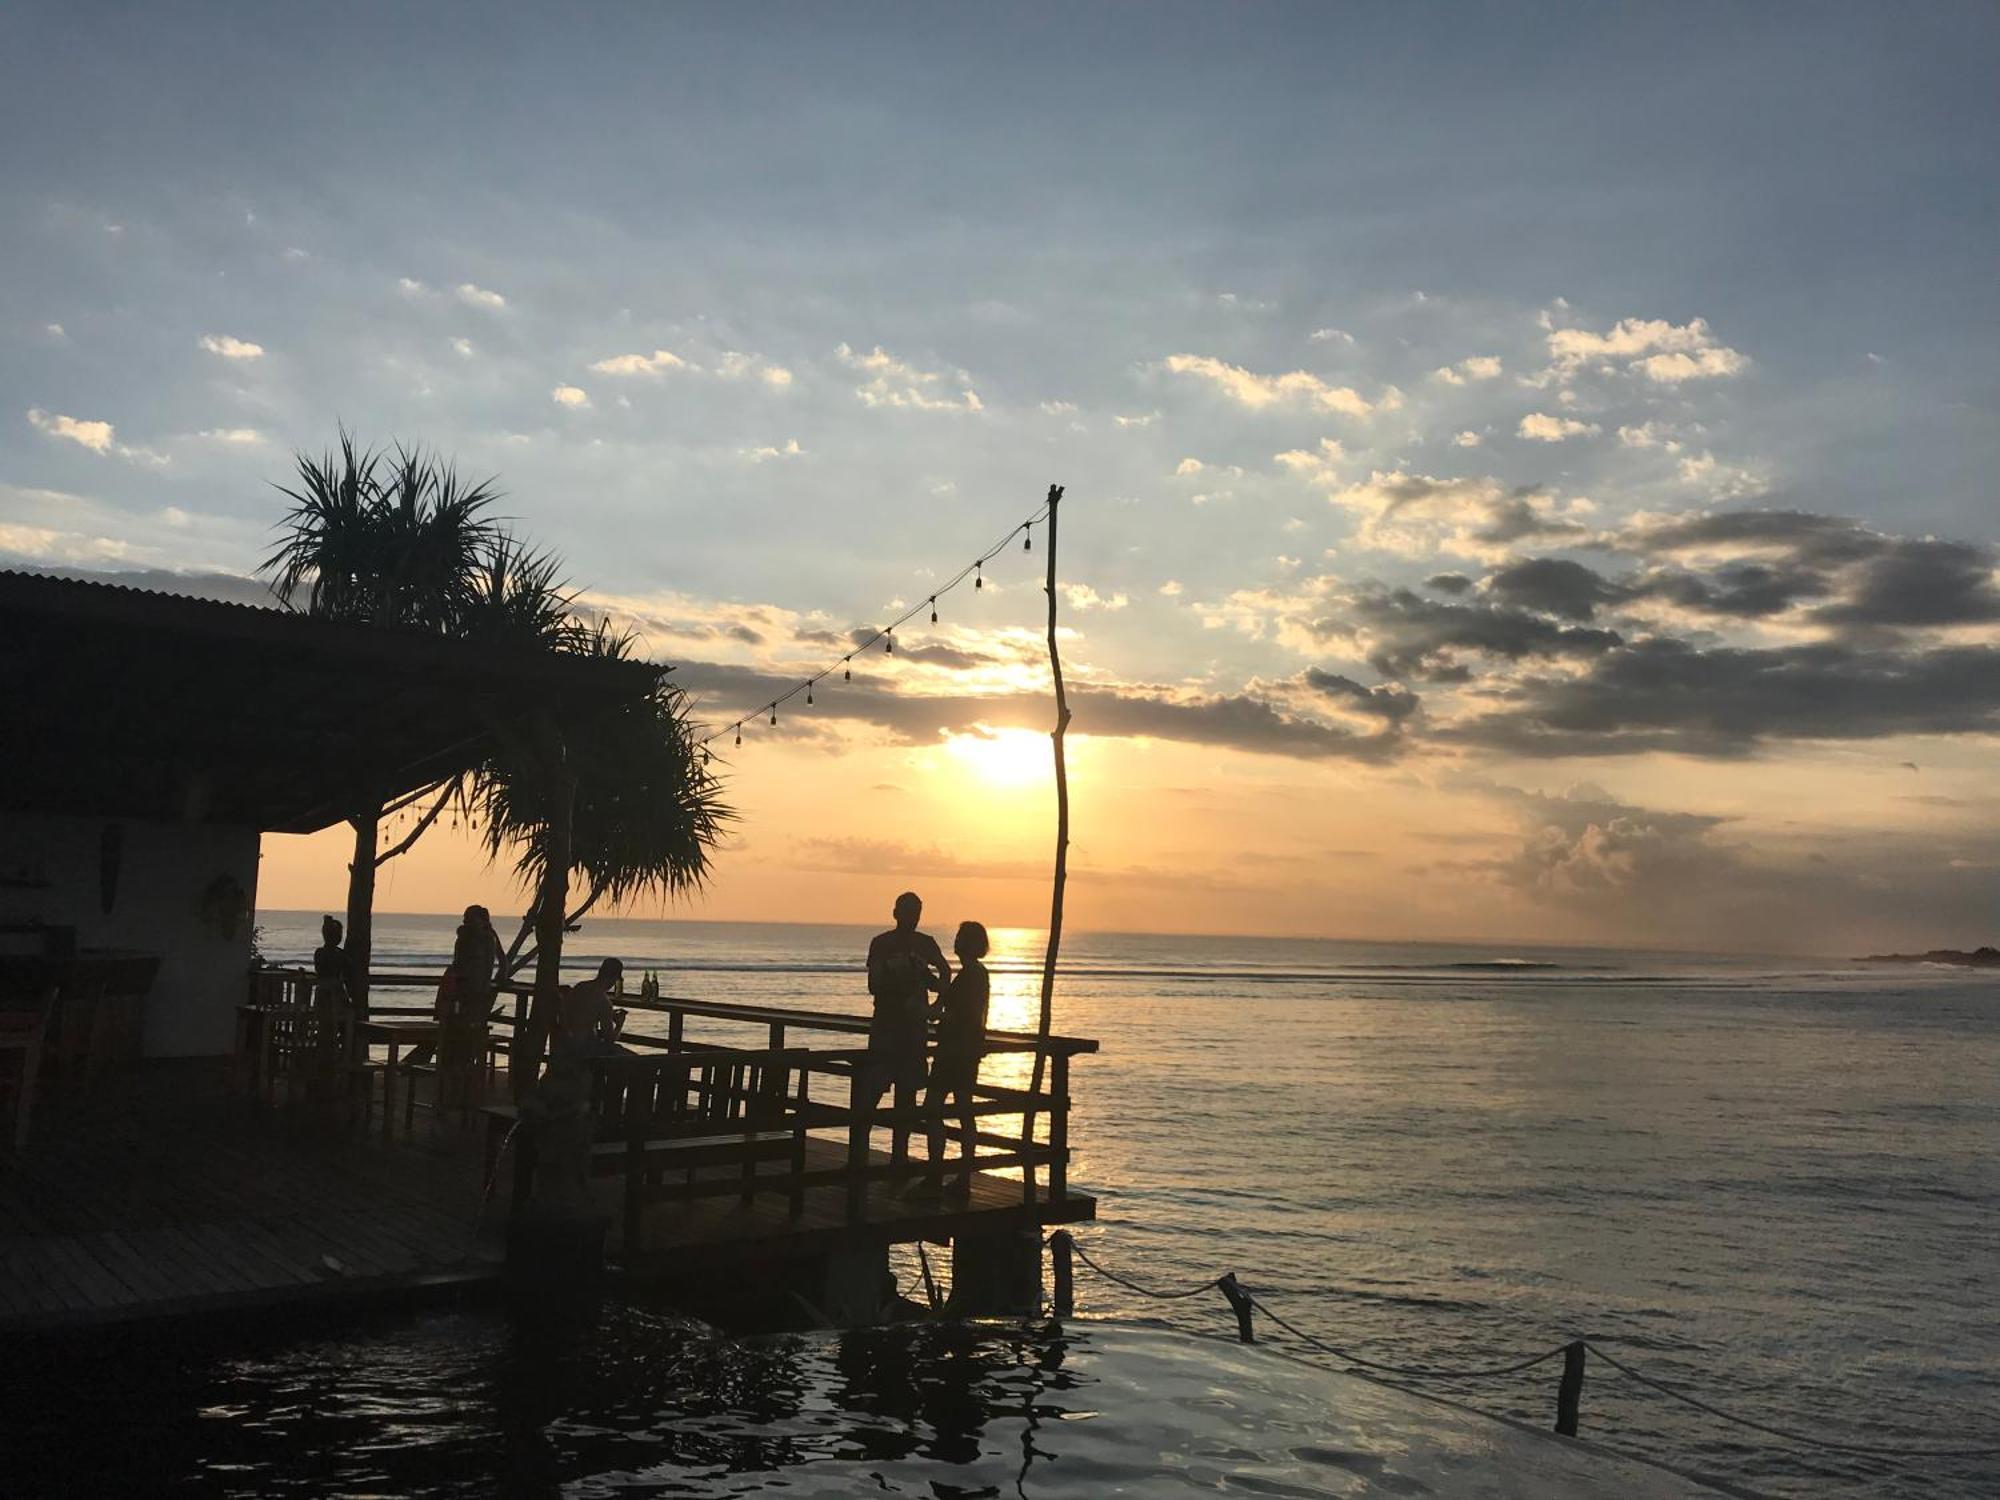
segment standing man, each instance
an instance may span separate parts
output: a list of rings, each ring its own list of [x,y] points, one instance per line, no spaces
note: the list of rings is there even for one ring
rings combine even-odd
[[[892,1160],[899,1164],[907,1159],[910,1128],[906,1116],[916,1109],[925,1080],[926,1017],[930,991],[942,991],[951,979],[951,968],[933,938],[917,930],[923,903],[916,894],[907,891],[897,897],[893,910],[895,926],[872,939],[867,956],[868,986],[874,1003],[868,1041],[869,1061],[864,1084],[857,1089],[858,1139],[850,1145],[865,1148],[869,1119],[885,1090],[894,1087],[894,1106],[900,1117],[892,1132]]]

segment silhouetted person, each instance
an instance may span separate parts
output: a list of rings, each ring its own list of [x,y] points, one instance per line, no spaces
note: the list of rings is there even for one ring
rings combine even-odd
[[[487,907],[469,904],[456,931],[452,959],[434,1002],[434,1017],[441,1029],[448,1026],[483,1029],[489,1023],[504,955]],[[407,1059],[414,1066],[430,1062],[435,1049],[427,1042],[414,1048]],[[483,1055],[484,1037],[477,1042]]]
[[[622,980],[623,964],[617,957],[604,958],[595,977],[565,988],[562,992],[552,1055],[605,1055],[618,1050],[616,1042],[626,1015],[610,1003]]]
[[[315,1001],[323,1005],[343,1008],[348,1005],[350,977],[349,957],[343,947],[344,927],[340,920],[330,915],[322,917],[321,932],[322,943],[311,956],[315,978]]]
[[[926,1015],[929,993],[950,983],[951,969],[934,940],[916,929],[922,913],[921,898],[907,891],[897,897],[893,910],[895,926],[872,939],[867,956],[868,984],[874,1002],[868,1041],[869,1060],[857,1103],[864,1117],[859,1123],[864,1139],[868,1120],[886,1089],[895,1088],[894,1108],[900,1113],[915,1111],[925,1076]],[[909,1125],[900,1121],[892,1130],[892,1159],[900,1163],[907,1158]]]
[[[969,1194],[972,1174],[971,1161],[976,1151],[976,1123],[973,1111],[975,1086],[982,1053],[990,996],[990,977],[982,961],[989,950],[989,937],[981,922],[967,921],[960,924],[953,947],[963,966],[941,995],[935,1009],[938,1020],[937,1043],[925,1098],[925,1111],[930,1114],[929,1156],[933,1166],[933,1185],[942,1186],[946,1110],[951,1101],[957,1101],[960,1127],[960,1170],[953,1192]]]

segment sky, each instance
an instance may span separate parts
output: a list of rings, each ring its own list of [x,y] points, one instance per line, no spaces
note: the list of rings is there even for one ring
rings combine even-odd
[[[1553,941],[1816,953],[1993,941],[2000,884],[2000,670],[1998,14],[1989,5],[343,7],[337,20],[284,7],[19,5],[0,24],[0,566],[118,573],[145,586],[250,598],[294,455],[336,435],[427,444],[500,485],[515,529],[566,556],[570,581],[672,667],[704,721],[727,727],[953,576],[1061,483],[1061,643],[1074,697],[1071,922],[1098,929]],[[719,743],[738,823],[708,890],[673,915],[870,921],[914,885],[940,920],[1044,921],[1053,827],[1040,537],[832,683]],[[518,908],[506,877],[449,826],[384,871],[384,909]],[[338,908],[347,849],[341,832],[265,840],[262,905]]]

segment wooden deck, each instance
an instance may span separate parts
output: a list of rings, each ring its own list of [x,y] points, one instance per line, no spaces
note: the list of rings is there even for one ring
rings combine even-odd
[[[497,1283],[502,1275],[509,1172],[502,1168],[493,1199],[483,1202],[480,1132],[420,1116],[415,1131],[384,1141],[378,1113],[370,1128],[305,1127],[253,1107],[214,1063],[143,1063],[79,1097],[52,1093],[38,1110],[28,1152],[0,1166],[0,1334],[81,1329],[150,1318],[236,1314],[281,1306],[340,1305]],[[600,1179],[614,1263],[651,1281],[724,1265],[754,1268],[833,1250],[925,1240],[943,1243],[962,1233],[1077,1222],[1094,1217],[1095,1200],[1074,1192],[1025,1202],[1019,1177],[980,1173],[967,1199],[928,1198],[887,1182],[870,1185],[861,1214],[850,1217],[844,1184],[814,1185],[794,1218],[783,1192],[760,1191],[747,1206],[736,1194],[647,1206],[637,1253],[620,1244],[619,1179]],[[807,1171],[829,1172],[845,1163],[843,1143],[814,1136],[808,1143]],[[889,1154],[877,1148],[870,1162],[886,1167]]]
[[[468,1136],[418,1130],[415,1141],[385,1147],[376,1132],[308,1132],[254,1110],[210,1063],[146,1064],[79,1097],[45,1096],[26,1155],[0,1167],[0,1331],[72,1328],[144,1318],[319,1301],[352,1301],[419,1288],[496,1280],[502,1264],[501,1209],[481,1210],[478,1153]]]
[[[1082,1222],[1095,1218],[1095,1199],[1072,1191],[1056,1202],[1041,1190],[1033,1203],[1025,1203],[1019,1178],[979,1172],[968,1197],[956,1200],[906,1194],[888,1182],[870,1186],[863,1215],[850,1219],[845,1186],[829,1184],[807,1190],[802,1215],[792,1217],[783,1193],[761,1191],[746,1205],[735,1195],[652,1205],[644,1213],[640,1249],[635,1253],[613,1236],[612,1257],[628,1269],[648,1274],[724,1264],[753,1265],[830,1250],[919,1241],[942,1243],[967,1230],[990,1231]],[[846,1161],[842,1144],[814,1137],[807,1146],[807,1171],[838,1168]],[[603,1206],[616,1225],[617,1182],[601,1186]],[[890,1154],[877,1148],[869,1153],[874,1165],[887,1166]],[[732,1178],[727,1169],[700,1174],[720,1181]]]

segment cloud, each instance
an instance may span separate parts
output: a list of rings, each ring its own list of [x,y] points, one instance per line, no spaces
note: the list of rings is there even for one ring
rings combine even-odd
[[[1449,478],[1378,469],[1367,480],[1333,492],[1328,502],[1358,518],[1354,541],[1361,546],[1419,558],[1441,552],[1476,558],[1498,558],[1526,540],[1567,545],[1581,543],[1591,531],[1578,517],[1589,512],[1588,502],[1573,500],[1564,508],[1539,488],[1509,489],[1490,476]]]
[[[398,279],[397,288],[400,293],[407,297],[414,297],[423,295],[428,292],[427,286],[420,281],[406,276]]]
[[[1336,467],[1345,457],[1343,446],[1337,439],[1321,438],[1317,450],[1295,449],[1274,454],[1273,460],[1281,466],[1316,483],[1327,484],[1334,482]]]
[[[1171,598],[1178,597],[1184,592],[1184,586],[1178,579],[1168,579],[1161,584],[1157,591],[1160,595]]]
[[[1668,384],[1736,375],[1748,366],[1748,359],[1739,352],[1716,342],[1705,320],[1698,317],[1681,326],[1663,320],[1623,319],[1603,334],[1580,328],[1549,328],[1547,346],[1553,362],[1550,374],[1565,382],[1586,366],[1607,373],[1637,373],[1654,382]]]
[[[1414,714],[1421,704],[1416,695],[1398,684],[1364,685],[1348,677],[1316,668],[1308,668],[1301,679],[1306,687],[1355,712],[1394,723],[1399,723]]]
[[[1621,425],[1617,430],[1618,441],[1624,446],[1641,449],[1661,449],[1670,453],[1679,453],[1683,445],[1676,429],[1664,423],[1650,421],[1636,425]]]
[[[1323,327],[1312,332],[1309,336],[1311,342],[1335,343],[1345,346],[1353,346],[1356,338],[1350,333],[1336,327]]]
[[[1480,433],[1470,430],[1465,430],[1457,433],[1453,439],[1454,444],[1461,448],[1473,448],[1481,446],[1484,440]]]
[[[113,451],[115,446],[114,424],[98,420],[77,419],[66,415],[48,413],[38,408],[31,408],[27,414],[29,422],[39,430],[52,437],[76,443],[96,453],[103,454]]]
[[[1330,385],[1303,369],[1276,375],[1261,375],[1211,357],[1176,353],[1165,360],[1165,367],[1170,373],[1191,375],[1209,382],[1230,399],[1252,410],[1283,404],[1306,404],[1321,410],[1364,418],[1380,410],[1394,410],[1402,404],[1402,394],[1391,385],[1375,403],[1367,400],[1351,387]]]
[[[1402,736],[1391,724],[1358,731],[1298,713],[1254,693],[1206,694],[1166,687],[1092,684],[1070,689],[1075,735],[1159,739],[1303,759],[1388,760],[1402,752]],[[870,725],[907,744],[930,744],[947,734],[1006,728],[1046,729],[1048,706],[1041,693],[982,695],[899,693],[883,678],[859,674],[853,682],[830,679],[807,712],[829,722]],[[741,704],[764,702],[787,691],[798,680],[754,669],[695,661],[677,663],[675,682],[726,707],[724,717],[707,722],[730,724]]]
[[[589,367],[593,372],[615,376],[632,376],[639,375],[658,376],[667,371],[693,368],[683,358],[669,350],[657,349],[650,355],[631,353],[611,356],[593,363]]]
[[[1065,596],[1070,606],[1083,613],[1093,610],[1113,612],[1125,609],[1129,603],[1128,596],[1123,591],[1107,596],[1100,595],[1092,586],[1085,584],[1069,584],[1065,590]]]
[[[960,371],[952,382],[941,372],[925,371],[886,352],[879,344],[863,355],[842,342],[834,352],[841,364],[868,377],[856,390],[857,397],[870,408],[890,408],[975,414],[983,411],[983,404],[964,372]],[[954,383],[961,388],[954,392],[949,387]]]
[[[588,407],[590,403],[588,395],[583,389],[572,385],[560,384],[551,390],[551,398],[556,404],[572,409]]]
[[[227,335],[208,334],[201,337],[198,342],[201,349],[226,359],[246,361],[262,358],[265,352],[263,346]]]
[[[462,337],[455,337],[450,340],[450,345],[457,354],[465,358],[472,358],[475,353],[475,347],[470,339]]]
[[[1408,589],[1374,585],[1353,594],[1343,615],[1318,622],[1318,632],[1329,637],[1352,636],[1373,668],[1385,676],[1455,682],[1470,678],[1467,655],[1516,662],[1531,660],[1587,661],[1619,647],[1622,638],[1614,631],[1565,624],[1535,612],[1484,601],[1446,602],[1428,599]]]
[[[1187,476],[1198,475],[1204,468],[1202,461],[1193,457],[1184,457],[1178,464],[1175,470],[1176,476]]]
[[[1431,379],[1450,386],[1464,386],[1469,383],[1496,379],[1502,372],[1502,361],[1496,356],[1475,356],[1459,361],[1456,365],[1441,367],[1432,372]]]
[[[467,281],[456,288],[456,297],[466,305],[488,311],[498,311],[507,308],[507,299],[500,293],[480,287]]]
[[[45,325],[45,331],[51,339],[60,342],[67,341],[67,335],[62,323],[51,322]]]
[[[202,440],[230,446],[250,446],[262,444],[266,440],[261,432],[253,428],[216,428],[203,430],[198,435]]]
[[[794,382],[792,370],[764,360],[762,356],[735,351],[727,351],[722,356],[715,373],[724,380],[755,379],[774,389],[787,388]]]
[[[1114,414],[1113,420],[1119,428],[1146,427],[1151,426],[1161,418],[1161,411],[1155,410],[1141,414]]]
[[[796,439],[789,439],[781,446],[765,446],[740,449],[738,453],[752,463],[760,463],[772,460],[802,456],[804,451]]]
[[[1596,424],[1539,413],[1532,413],[1521,417],[1517,434],[1525,439],[1550,443],[1563,441],[1571,437],[1596,434],[1602,429]]]

